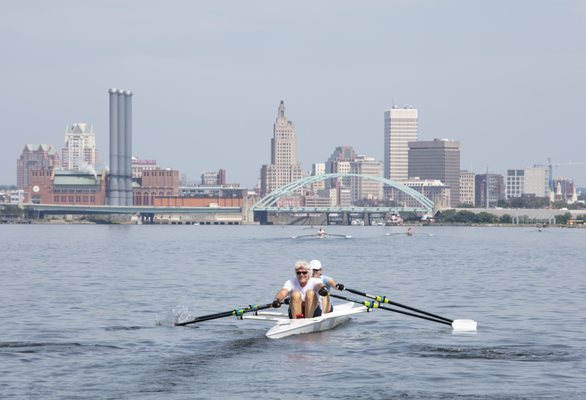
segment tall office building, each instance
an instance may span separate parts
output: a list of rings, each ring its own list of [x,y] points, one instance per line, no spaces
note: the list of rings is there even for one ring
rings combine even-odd
[[[356,158],[356,154],[352,146],[337,146],[326,162],[326,173],[350,173],[351,164]],[[350,179],[348,176],[343,178],[337,178],[326,181],[326,188],[338,188],[345,187],[349,188],[350,184]]]
[[[17,161],[17,189],[26,189],[29,185],[31,172],[37,170],[53,170],[60,167],[60,161],[58,153],[52,145],[48,144],[43,144],[37,145],[31,144],[27,144],[23,150],[20,157]]]
[[[442,181],[450,190],[450,202],[451,207],[457,207],[460,202],[460,151],[459,142],[446,139],[435,139],[432,141],[419,141],[409,142],[408,163],[408,172],[409,178],[417,177],[423,180],[431,180],[436,179]]]
[[[475,173],[470,171],[462,170],[460,173],[460,197],[459,202],[464,205],[475,206]]]
[[[508,199],[516,197],[528,196],[539,197],[547,197],[549,191],[548,176],[548,172],[546,168],[542,166],[536,166],[531,168],[519,169],[511,169],[507,170],[506,183],[506,198]]]
[[[350,177],[350,188],[353,202],[365,200],[376,201],[382,200],[383,186],[381,182],[375,180],[356,177]],[[350,172],[356,174],[373,176],[378,177],[382,177],[382,163],[376,160],[372,157],[361,155],[357,155],[355,160],[350,163]]]
[[[97,161],[97,153],[95,137],[92,126],[85,123],[75,123],[66,127],[64,143],[62,150],[62,166],[64,170],[77,171],[90,169],[94,172]]]
[[[477,174],[475,177],[475,206],[485,208],[497,207],[499,201],[505,199],[505,188],[504,177],[499,174],[489,174]]]
[[[526,195],[531,195],[537,197],[547,197],[549,193],[548,172],[547,168],[544,166],[537,166],[526,168],[524,169],[525,179],[524,187],[524,191]]]
[[[409,142],[417,141],[418,125],[418,116],[417,109],[409,108],[400,108],[394,107],[384,112],[384,177],[399,182],[408,180],[408,160]]]
[[[326,173],[337,173],[342,172],[337,164],[339,162],[353,162],[356,158],[356,154],[352,146],[337,146],[333,152],[326,162]]]
[[[319,176],[325,174],[326,168],[325,163],[313,163],[312,166],[311,172],[311,176]],[[311,190],[314,192],[325,189],[325,181],[321,180],[322,181],[318,181],[311,184]]]
[[[281,100],[278,110],[276,121],[273,128],[273,137],[271,140],[271,164],[262,166],[261,171],[261,195],[265,195],[287,184],[303,178],[303,172],[300,164],[297,159],[297,141],[294,123],[286,118],[285,111],[285,105]]]

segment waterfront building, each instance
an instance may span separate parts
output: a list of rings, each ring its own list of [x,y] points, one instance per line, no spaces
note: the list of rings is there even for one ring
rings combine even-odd
[[[351,173],[351,164],[356,158],[356,154],[352,146],[337,146],[326,162],[326,173]],[[350,188],[350,177],[345,177],[343,178],[337,178],[328,180],[325,184],[325,188],[334,188],[338,189],[345,188]],[[338,198],[341,199],[340,195]]]
[[[226,173],[224,169],[220,169],[216,172],[205,172],[201,174],[201,185],[217,186],[221,186],[226,184]]]
[[[401,108],[395,106],[384,112],[384,177],[391,180],[399,182],[407,181],[409,177],[408,172],[408,162],[409,142],[417,141],[418,137],[418,110],[410,107]]]
[[[514,198],[523,196],[524,190],[524,169],[508,169],[507,172],[506,180],[505,195],[506,199]]]
[[[305,207],[334,207],[338,204],[337,196],[338,198],[337,189],[321,189],[316,192],[316,194],[310,194],[305,196]]]
[[[434,203],[434,209],[441,209],[450,208],[451,201],[450,200],[451,192],[450,188],[441,181],[436,179],[432,180],[413,178],[403,182],[402,184],[417,191],[422,194]],[[395,205],[403,207],[421,207],[421,204],[414,198],[400,190],[395,188],[389,187],[388,192],[391,200]]]
[[[375,203],[383,199],[383,185],[381,182],[374,180],[355,177],[350,177],[350,188],[353,203],[363,200],[373,201]],[[383,169],[383,163],[374,159],[375,158],[362,155],[357,155],[354,161],[350,163],[350,173],[373,176],[378,177],[382,177]]]
[[[524,184],[524,194],[537,197],[547,197],[548,193],[550,192],[549,187],[548,169],[544,166],[535,165],[537,166],[526,168],[524,170],[525,181]]]
[[[64,170],[78,171],[83,170],[89,172],[93,172],[96,167],[98,154],[96,146],[96,140],[92,125],[85,123],[74,123],[66,128],[64,143],[62,150],[62,166]]]
[[[160,169],[158,165],[157,166],[157,161],[152,159],[148,160],[143,160],[136,157],[132,157],[131,159],[132,179],[134,180],[141,179],[143,171],[147,170],[151,170]]]
[[[340,188],[336,191],[338,192],[339,206],[342,207],[350,207],[352,204],[352,193],[350,189],[348,188]]]
[[[470,171],[462,170],[460,173],[460,190],[459,201],[461,205],[475,206],[475,173]]]
[[[24,203],[25,197],[25,191],[22,189],[9,189],[7,190],[0,190],[0,203],[7,204],[20,205]]]
[[[343,169],[345,167],[337,165],[340,162],[353,162],[356,158],[356,153],[352,146],[337,146],[334,150],[328,159],[325,168],[327,173],[337,173],[344,172],[339,169]]]
[[[273,127],[273,137],[271,140],[271,164],[261,166],[261,197],[285,185],[303,178],[303,172],[300,164],[297,159],[297,142],[295,126],[293,122],[287,119],[285,112],[285,104],[281,100],[278,110],[276,121]]]
[[[34,144],[26,144],[17,162],[17,189],[24,189],[28,187],[30,183],[30,172],[37,170],[51,171],[54,169],[60,168],[61,165],[58,153],[52,145],[48,144],[42,144],[38,145]]]
[[[30,181],[25,193],[25,202],[30,202],[34,204],[82,205],[105,205],[106,193],[106,182],[107,174],[105,170],[100,174],[84,171],[74,171],[52,170],[47,169],[43,170],[33,170],[30,174]]]
[[[577,201],[577,194],[575,186],[573,180],[566,178],[560,177],[562,178],[554,178],[553,183],[555,190],[552,194],[551,201],[561,201],[566,202],[571,205]]]
[[[244,199],[248,194],[246,189],[232,188],[228,188],[221,186],[204,186],[180,186],[178,196],[155,196],[153,199],[153,206],[160,206],[185,207],[208,207],[212,208],[221,207],[242,207]]]
[[[133,183],[133,204],[139,206],[152,206],[157,204],[156,198],[163,198],[178,197],[180,193],[179,186],[179,171],[170,169],[156,169],[154,170],[143,170],[141,180]]]
[[[546,167],[540,166],[534,166],[536,167],[521,169],[511,169],[507,170],[505,194],[507,199],[524,196],[547,197],[549,191],[548,174]]]
[[[324,163],[316,163],[312,164],[311,176],[317,176],[324,175],[326,170],[326,164]],[[325,189],[326,185],[326,181],[320,180],[322,181],[315,182],[311,184],[311,191],[314,192]]]
[[[475,177],[475,207],[484,207],[489,208],[498,206],[498,202],[505,199],[505,187],[503,175],[486,173],[488,174],[477,174]]]
[[[457,207],[460,203],[460,142],[447,139],[435,139],[431,141],[416,141],[407,143],[409,147],[408,156],[408,174],[410,178],[417,177],[423,180],[439,180],[450,188],[451,207]]]

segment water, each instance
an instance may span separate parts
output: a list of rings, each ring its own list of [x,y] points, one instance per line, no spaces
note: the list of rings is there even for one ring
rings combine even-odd
[[[329,227],[328,232],[352,235],[352,239],[291,239],[296,236],[315,232],[305,227],[214,226],[158,226],[0,225],[0,397],[13,399],[126,398],[157,399],[263,398],[284,399],[307,397],[346,399],[362,398],[377,399],[578,399],[586,392],[586,317],[584,269],[586,230],[547,228],[543,233],[531,228],[416,227],[414,236],[384,234],[405,231],[402,227]],[[226,318],[187,327],[172,327],[170,323],[177,314],[194,316],[223,311],[253,303],[270,303],[283,282],[291,276],[295,260],[320,258],[326,273],[351,288],[388,296],[399,302],[452,318],[469,318],[479,321],[477,334],[456,334],[444,325],[380,310],[356,316],[349,323],[330,331],[270,341],[264,335],[270,324]]]

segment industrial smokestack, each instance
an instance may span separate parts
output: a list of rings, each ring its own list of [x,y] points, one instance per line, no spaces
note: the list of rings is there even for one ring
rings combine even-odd
[[[110,98],[110,171],[108,189],[108,205],[133,205],[132,182],[132,173],[131,158],[132,154],[131,143],[132,127],[131,92],[113,88],[109,90]]]
[[[126,134],[125,129],[125,103],[122,89],[117,92],[118,98],[117,102],[118,106],[118,135],[117,139],[118,143],[117,145],[118,151],[118,164],[117,162],[118,170],[118,201],[117,205],[126,205],[125,183],[124,179],[125,169],[124,163],[125,155],[125,138]]]
[[[132,92],[126,90],[125,95],[125,175],[126,197],[126,205],[133,205],[132,178]]]
[[[118,99],[118,90],[114,88],[109,90],[110,112],[110,158],[110,169],[108,179],[108,184],[107,205],[119,205],[118,199],[119,189],[118,148]]]

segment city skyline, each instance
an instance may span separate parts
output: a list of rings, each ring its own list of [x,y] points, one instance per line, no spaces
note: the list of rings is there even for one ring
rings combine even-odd
[[[276,103],[284,99],[297,131],[299,161],[307,173],[312,163],[325,161],[335,147],[352,145],[357,152],[383,160],[383,112],[394,106],[410,105],[419,110],[418,140],[447,138],[461,142],[461,170],[505,174],[507,169],[542,165],[586,161],[584,123],[580,112],[584,105],[586,52],[584,19],[586,7],[579,2],[566,0],[553,5],[548,2],[493,3],[484,5],[452,0],[438,5],[427,1],[374,2],[357,7],[348,2],[316,4],[302,1],[292,6],[261,1],[252,5],[192,4],[180,1],[174,8],[155,5],[117,7],[117,3],[78,4],[61,1],[38,5],[34,14],[26,3],[5,5],[0,20],[4,32],[0,44],[6,57],[0,71],[6,78],[0,100],[3,112],[0,128],[4,142],[0,159],[0,184],[16,184],[16,161],[26,143],[63,145],[63,126],[80,121],[93,125],[103,168],[108,158],[108,104],[105,93],[109,87],[127,87],[137,94],[134,106],[134,156],[158,160],[161,166],[177,169],[194,181],[203,171],[225,169],[230,182],[239,182],[245,187],[256,186],[259,165],[270,162],[268,146]],[[554,176],[569,176],[578,187],[586,187],[586,166],[556,166]]]

